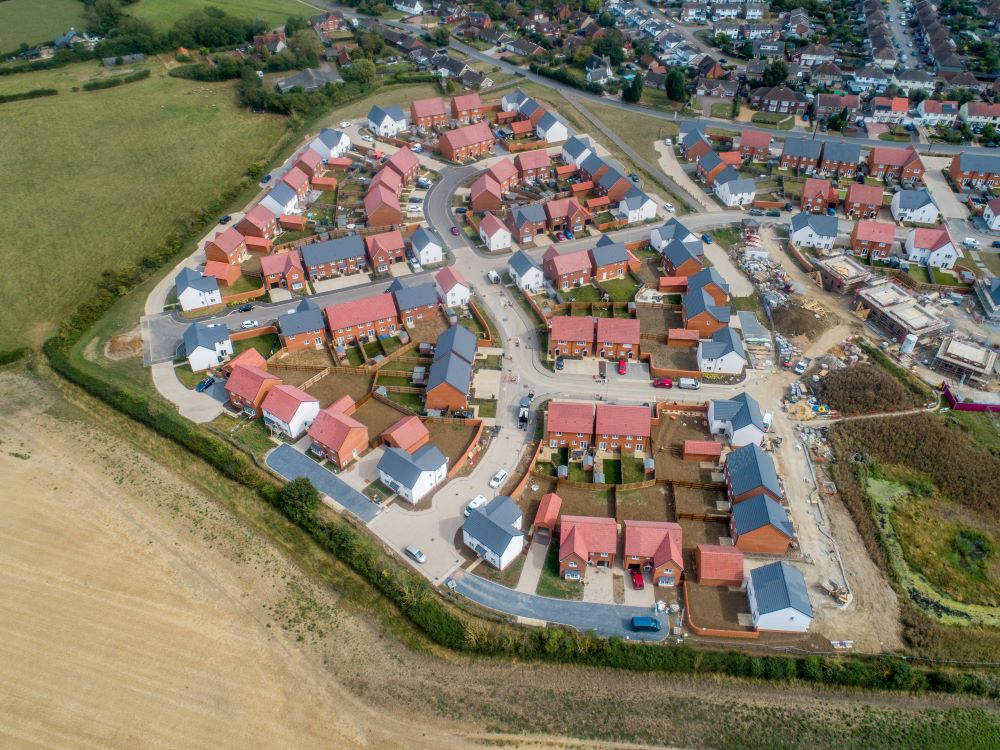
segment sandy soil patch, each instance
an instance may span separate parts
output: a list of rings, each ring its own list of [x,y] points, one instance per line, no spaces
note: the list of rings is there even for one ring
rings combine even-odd
[[[121,360],[140,355],[142,354],[142,345],[140,327],[138,325],[129,331],[112,336],[106,343],[104,349],[104,356],[109,359],[114,360]]]

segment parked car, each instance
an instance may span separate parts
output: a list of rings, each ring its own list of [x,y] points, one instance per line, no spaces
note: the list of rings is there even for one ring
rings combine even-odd
[[[264,175],[260,182],[263,184],[267,184],[271,181],[272,177],[270,174],[266,174],[268,175]]]
[[[704,233],[701,238],[704,243],[707,244],[713,244],[714,240],[712,238],[708,233]]]
[[[346,128],[350,126],[350,122],[345,120],[339,123],[339,127],[344,128]]]
[[[232,219],[231,215],[226,215],[222,216],[219,220],[219,224],[224,225],[229,223]]]
[[[468,208],[461,206],[455,208],[454,213],[458,215],[463,215],[467,213],[468,212]]]
[[[250,302],[239,307],[238,310],[240,312],[248,312],[254,309],[254,305]]]
[[[410,149],[412,152],[419,153],[423,151],[423,146],[419,143],[415,143],[411,145]]]
[[[459,236],[460,235],[460,231],[458,227],[454,226],[450,228],[450,233],[455,236]]]
[[[478,508],[484,505],[488,501],[484,495],[477,495],[473,500],[469,502],[464,511],[464,516],[468,517],[473,509]]]
[[[634,172],[629,174],[629,177],[633,183],[638,183],[640,179],[638,175]]]
[[[565,230],[564,233],[566,239],[569,240],[573,240],[575,236],[573,232],[569,230]]]
[[[827,215],[830,216],[834,216],[836,215],[836,211],[834,207],[828,207],[827,210]]]
[[[560,231],[556,233],[556,240],[557,242],[561,242],[565,240],[566,238],[565,234]]]
[[[196,391],[200,393],[205,391],[212,386],[215,382],[215,378],[211,376],[205,378],[198,383],[196,387]]]
[[[644,590],[644,584],[643,575],[641,569],[632,569],[630,572],[633,585],[635,590]]]
[[[770,209],[772,210],[767,210],[765,215],[768,217],[780,217],[781,214],[779,210],[775,209]]]
[[[658,388],[673,388],[673,382],[671,378],[657,377],[652,382],[653,387]]]
[[[793,372],[800,375],[805,372],[808,366],[808,362],[803,359],[797,362],[794,368]]]
[[[489,482],[489,486],[494,489],[498,489],[508,477],[508,472],[504,469],[499,469],[491,478]]]
[[[660,622],[657,618],[645,616],[636,616],[631,619],[631,627],[633,631],[642,632],[659,632],[661,628]]]
[[[556,358],[555,363],[555,370],[562,370],[564,367],[564,361],[561,356]]]
[[[419,188],[425,189],[429,188],[432,184],[430,180],[424,177],[418,177],[416,181],[416,186]]]
[[[764,211],[762,209],[754,208],[749,210],[749,215],[754,216],[762,216],[764,215]]]
[[[241,329],[253,329],[259,327],[260,325],[259,321],[255,320],[246,320],[241,323]]]
[[[366,142],[374,142],[375,140],[374,136],[368,135],[364,135],[363,137],[362,135],[362,140]]]
[[[995,241],[992,243],[992,247],[995,248],[1000,248],[1000,241]]]
[[[409,545],[404,548],[404,552],[415,561],[422,564],[427,560],[425,553],[415,546],[413,545]]]
[[[979,248],[980,242],[975,238],[967,237],[963,240],[963,244],[971,248]]]
[[[664,140],[664,144],[668,146],[672,146],[673,144],[672,139],[670,138],[665,138]]]
[[[617,371],[619,375],[625,375],[627,372],[627,361],[623,358],[618,360],[617,367]]]
[[[663,203],[663,207],[666,211],[670,212],[674,212],[675,208],[673,204],[669,202]]]

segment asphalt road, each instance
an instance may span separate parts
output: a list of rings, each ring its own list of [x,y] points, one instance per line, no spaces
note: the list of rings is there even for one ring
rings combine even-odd
[[[321,466],[310,458],[289,445],[283,444],[269,453],[266,458],[267,465],[287,479],[291,480],[302,477],[308,478],[316,488],[342,508],[350,512],[364,522],[369,523],[381,513],[379,506],[339,478],[329,470]]]

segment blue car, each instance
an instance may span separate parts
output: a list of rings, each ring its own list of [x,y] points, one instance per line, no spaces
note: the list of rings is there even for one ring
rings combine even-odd
[[[565,230],[564,235],[568,241],[574,239],[574,236],[573,232],[569,230]]]
[[[705,233],[706,234],[703,234],[701,238],[704,243],[709,244],[713,244],[713,240],[711,236],[709,234]]]
[[[200,393],[205,391],[212,386],[215,382],[215,378],[210,376],[205,378],[196,385],[196,391]]]

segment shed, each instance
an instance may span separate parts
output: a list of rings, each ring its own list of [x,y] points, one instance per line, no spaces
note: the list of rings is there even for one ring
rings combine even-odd
[[[698,544],[695,549],[695,567],[697,574],[697,582],[701,585],[724,586],[741,586],[744,579],[744,571],[743,567],[744,553],[737,547],[702,544]]]
[[[532,534],[543,528],[548,530],[550,534],[554,532],[557,524],[562,502],[562,498],[558,495],[554,493],[548,493],[542,496],[541,501],[532,526]]]
[[[684,440],[683,445],[682,458],[686,461],[709,461],[718,462],[721,458],[721,444],[715,441],[693,440]]]

